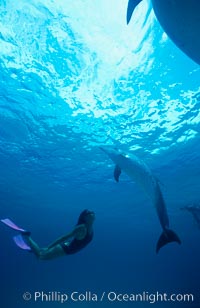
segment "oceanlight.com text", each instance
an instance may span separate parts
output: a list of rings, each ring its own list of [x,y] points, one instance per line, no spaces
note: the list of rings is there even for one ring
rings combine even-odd
[[[44,302],[55,302],[63,304],[67,302],[110,302],[145,302],[151,304],[162,302],[194,302],[194,294],[179,294],[171,293],[173,294],[162,293],[158,292],[152,293],[145,291],[138,293],[122,293],[113,291],[105,292],[100,293],[96,292],[87,291],[83,292],[76,291],[72,292],[66,292],[52,291],[48,292],[40,291],[36,291],[32,293],[28,292],[23,293],[23,298],[25,301]]]

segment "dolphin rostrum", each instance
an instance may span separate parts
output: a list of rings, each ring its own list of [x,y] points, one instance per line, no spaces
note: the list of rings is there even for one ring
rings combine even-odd
[[[133,155],[129,156],[121,153],[115,149],[108,149],[104,147],[100,148],[109,156],[116,166],[114,172],[114,179],[118,182],[122,170],[133,180],[141,186],[146,194],[151,200],[155,206],[158,217],[163,231],[157,243],[156,250],[157,254],[160,248],[167,244],[171,242],[176,242],[180,244],[182,243],[176,233],[169,228],[169,220],[165,203],[158,181],[156,177],[152,173],[148,166],[141,160],[137,156]]]

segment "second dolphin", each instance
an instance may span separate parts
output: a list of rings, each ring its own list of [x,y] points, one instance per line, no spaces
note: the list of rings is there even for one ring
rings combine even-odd
[[[121,154],[118,150],[109,149],[100,147],[111,159],[115,163],[114,178],[118,182],[122,170],[132,179],[138,183],[149,197],[152,201],[155,206],[158,217],[163,231],[157,243],[156,250],[157,254],[161,247],[171,242],[176,242],[180,244],[182,243],[176,233],[169,228],[169,220],[167,210],[161,190],[157,179],[153,175],[151,171],[147,165],[137,157],[132,154],[130,158],[128,155]]]

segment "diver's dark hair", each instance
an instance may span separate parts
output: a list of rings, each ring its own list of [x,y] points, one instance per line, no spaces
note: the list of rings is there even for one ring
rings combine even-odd
[[[77,225],[82,224],[86,223],[85,222],[85,219],[88,214],[93,213],[93,212],[86,209],[84,210],[83,210],[79,216],[77,223]]]

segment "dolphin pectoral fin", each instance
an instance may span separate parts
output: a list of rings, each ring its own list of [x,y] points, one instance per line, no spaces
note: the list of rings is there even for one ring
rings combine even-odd
[[[118,181],[119,183],[119,179],[121,172],[121,168],[117,165],[116,164],[114,171],[114,177],[117,183]]]
[[[163,231],[157,243],[156,249],[156,253],[158,253],[160,249],[161,248],[167,244],[171,242],[176,242],[180,244],[181,244],[181,242],[179,238],[174,231],[170,230],[171,229],[167,229]]]
[[[129,0],[128,4],[127,13],[127,24],[129,23],[131,18],[134,11],[137,6],[142,0]]]

